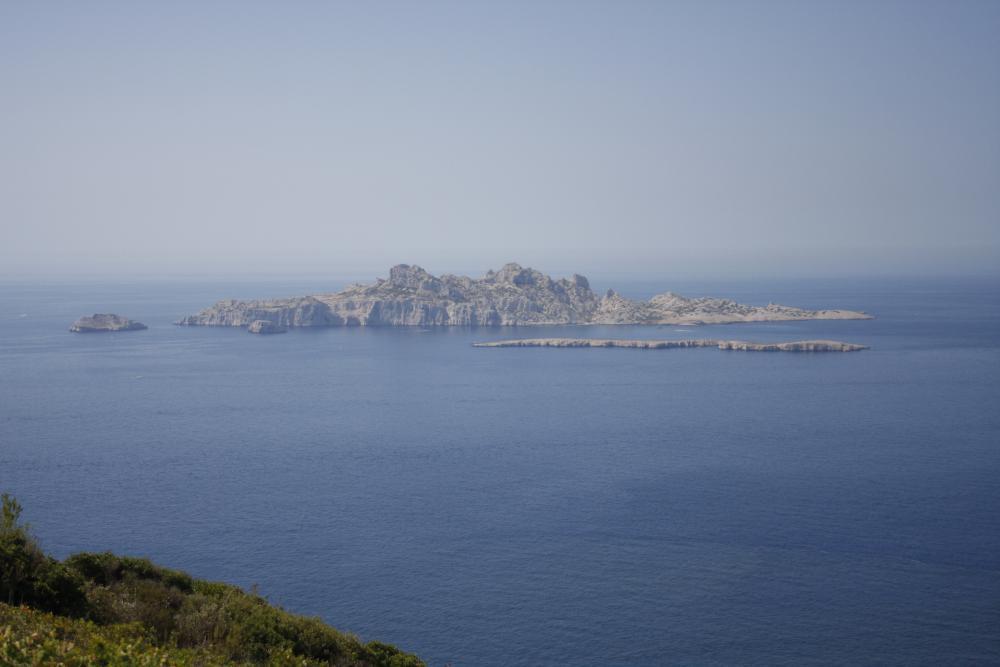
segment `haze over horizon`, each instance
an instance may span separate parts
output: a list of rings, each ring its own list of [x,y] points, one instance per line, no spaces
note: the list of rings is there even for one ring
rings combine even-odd
[[[1000,253],[1000,2],[476,3],[4,3],[0,12],[0,275],[174,274],[327,272],[384,275],[390,264],[417,263],[429,270],[480,273],[513,260],[549,273],[747,275],[997,274]]]

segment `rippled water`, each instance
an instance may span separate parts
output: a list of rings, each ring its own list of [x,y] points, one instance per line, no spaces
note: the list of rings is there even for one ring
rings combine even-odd
[[[663,289],[801,306],[865,309],[878,320],[729,326],[508,329],[327,329],[260,338],[239,330],[173,327],[170,322],[219,298],[303,294],[335,285],[304,281],[262,282],[0,283],[0,488],[16,493],[45,548],[56,554],[105,549],[146,556],[201,577],[258,586],[273,601],[362,635],[398,644],[437,665],[641,665],[671,663],[997,663],[1000,659],[1000,291],[996,281],[891,281],[799,285],[614,285],[627,296],[645,296]],[[476,349],[472,341],[539,335],[621,337],[717,337],[767,341],[830,338],[872,345],[871,351],[848,354],[745,353],[702,349]],[[151,325],[147,332],[75,336],[65,330],[74,318],[96,311],[118,312]]]

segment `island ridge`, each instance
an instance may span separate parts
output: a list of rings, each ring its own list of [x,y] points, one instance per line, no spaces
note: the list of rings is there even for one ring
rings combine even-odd
[[[269,300],[223,300],[176,323],[180,325],[245,327],[262,320],[281,327],[369,326],[499,326],[617,324],[703,324],[828,319],[872,319],[867,313],[847,310],[810,310],[774,304],[756,307],[718,298],[686,298],[668,291],[645,301],[634,301],[609,290],[601,298],[591,290],[588,279],[579,275],[556,280],[533,269],[511,263],[478,279],[453,275],[433,276],[420,267],[401,264],[390,268],[389,280],[381,279],[370,285],[352,285],[337,293]]]

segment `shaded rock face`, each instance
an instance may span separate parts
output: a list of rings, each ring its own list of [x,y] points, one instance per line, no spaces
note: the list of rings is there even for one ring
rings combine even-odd
[[[93,314],[95,315],[81,317],[72,324],[69,331],[80,333],[90,333],[145,330],[147,326],[139,322],[133,321],[116,314]]]
[[[517,347],[604,348],[661,349],[703,347],[713,347],[722,350],[750,351],[825,352],[851,352],[869,349],[863,345],[826,340],[812,340],[777,343],[758,343],[730,340],[696,339],[680,340],[637,340],[615,339],[559,338],[539,338],[537,339],[517,339],[473,344],[474,347]]]
[[[220,301],[213,306],[179,321],[180,325],[247,326],[258,319],[289,327],[324,326],[515,326],[557,324],[693,324],[802,319],[866,319],[870,316],[854,311],[813,311],[783,306],[749,306],[722,299],[689,299],[667,292],[644,302],[630,300],[610,290],[602,298],[594,294],[586,278],[579,275],[557,280],[531,268],[510,263],[477,279],[451,275],[433,276],[419,266],[401,264],[390,268],[388,279],[379,279],[372,285],[353,285],[338,293],[264,301]]]
[[[277,324],[267,320],[256,320],[248,326],[248,332],[255,334],[278,334],[287,332],[287,327]]]

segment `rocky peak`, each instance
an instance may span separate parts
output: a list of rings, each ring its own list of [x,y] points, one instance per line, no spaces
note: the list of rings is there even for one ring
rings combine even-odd
[[[545,288],[551,287],[552,282],[550,278],[542,273],[531,268],[522,267],[516,263],[507,263],[497,272],[489,272],[487,275],[487,280],[492,280],[497,283],[509,284],[519,287],[526,287],[537,286]]]
[[[516,278],[523,272],[523,268],[518,263],[507,263],[498,272],[491,272],[494,281],[498,283],[516,284]]]
[[[439,279],[433,276],[420,267],[415,265],[398,264],[390,269],[390,273],[389,284],[397,288],[409,289],[423,291],[437,292],[440,285]]]
[[[664,307],[678,307],[689,303],[691,300],[675,293],[669,291],[664,293],[658,294],[653,296],[650,301],[653,303],[658,304]]]

